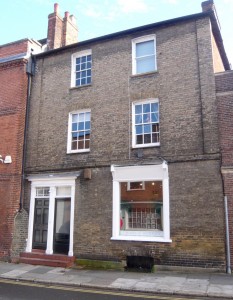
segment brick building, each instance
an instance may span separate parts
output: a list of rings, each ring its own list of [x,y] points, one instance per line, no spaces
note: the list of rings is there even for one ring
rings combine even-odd
[[[203,12],[196,14],[152,24],[54,49],[34,56],[36,63],[36,73],[33,79],[27,138],[26,172],[28,181],[25,187],[25,208],[29,214],[28,236],[25,252],[20,260],[40,263],[36,258],[44,258],[43,263],[49,263],[46,257],[52,258],[57,253],[76,257],[80,263],[86,259],[92,260],[121,262],[136,256],[150,258],[155,265],[198,267],[222,269],[226,267],[224,209],[222,179],[220,170],[221,162],[217,113],[215,73],[231,70],[222,41],[213,1],[202,2]]]
[[[21,187],[23,152],[26,105],[29,91],[28,89],[31,71],[28,63],[32,51],[37,52],[41,50],[42,45],[34,40],[26,39],[18,41],[0,46],[0,201],[0,212],[1,216],[0,221],[0,258],[9,259],[12,253],[12,243],[14,232],[14,223],[18,219],[24,219],[24,213],[21,209],[22,205]],[[20,211],[20,214],[16,214]]]

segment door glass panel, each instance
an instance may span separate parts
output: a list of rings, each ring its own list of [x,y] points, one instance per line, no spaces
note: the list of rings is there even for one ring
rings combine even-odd
[[[62,233],[69,234],[70,228],[70,201],[57,200],[57,204],[56,221],[56,233]]]
[[[69,186],[59,186],[61,187],[57,187],[56,190],[56,195],[59,196],[70,196],[71,194],[71,187]]]
[[[68,254],[69,249],[70,231],[70,202],[71,204],[70,198],[64,198],[62,199],[56,199],[55,223],[54,226],[55,231],[54,234],[54,252],[57,253],[61,253]]]

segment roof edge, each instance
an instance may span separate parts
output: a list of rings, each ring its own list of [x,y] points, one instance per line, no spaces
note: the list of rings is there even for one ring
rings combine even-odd
[[[94,42],[107,40],[112,38],[116,38],[122,36],[134,33],[145,30],[148,30],[154,28],[158,28],[167,25],[171,25],[176,23],[181,22],[197,19],[206,17],[210,17],[210,13],[208,12],[202,12],[200,13],[194,14],[166,20],[141,26],[128,29],[122,31],[116,32],[98,37],[87,40],[82,41],[62,47],[50,50],[42,53],[36,54],[34,56],[39,58],[51,55],[55,53],[74,48],[78,46],[81,46],[89,44]]]

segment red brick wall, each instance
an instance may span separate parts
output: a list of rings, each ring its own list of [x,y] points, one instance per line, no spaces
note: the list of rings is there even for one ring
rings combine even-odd
[[[17,42],[15,42],[0,46],[0,58],[4,58],[2,57],[17,55],[17,54],[27,52],[28,43],[28,39],[24,39]]]
[[[0,66],[0,88],[1,92],[0,105],[0,154],[5,158],[6,155],[11,155],[12,159],[12,164],[4,164],[0,163],[0,236],[0,258],[9,259],[11,252],[11,245],[13,236],[14,218],[19,207],[21,184],[21,178],[22,160],[24,133],[25,115],[25,110],[27,94],[27,76],[25,71],[26,65],[25,61],[21,60],[21,61],[2,64]],[[13,54],[13,49],[7,47],[4,51]],[[18,51],[25,51],[27,50],[20,45]],[[1,53],[3,53],[3,49],[1,49]]]

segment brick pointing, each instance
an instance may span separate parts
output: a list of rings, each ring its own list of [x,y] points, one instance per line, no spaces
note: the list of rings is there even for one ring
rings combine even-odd
[[[134,253],[138,255],[150,254],[158,264],[212,267],[223,267],[225,263],[225,253],[222,186],[221,180],[216,101],[211,39],[209,18],[195,21],[184,22],[175,25],[128,35],[97,43],[93,42],[85,47],[77,45],[76,49],[63,51],[37,60],[37,73],[33,80],[28,133],[28,147],[26,169],[28,173],[35,172],[39,173],[78,170],[88,167],[93,171],[91,180],[84,180],[82,176],[77,181],[75,200],[74,252],[77,257],[124,260],[127,254]],[[172,243],[150,243],[118,241],[111,241],[112,223],[112,178],[110,170],[110,164],[158,163],[161,156],[169,162],[171,231]],[[131,109],[133,101],[158,97],[160,106],[161,147],[143,148],[143,158],[137,158],[137,149],[132,149],[132,114]],[[66,154],[68,125],[68,113],[81,109],[91,109],[91,149],[90,153]],[[140,76],[132,76],[131,39],[149,34],[156,34],[158,72]],[[92,85],[79,88],[70,88],[71,76],[71,55],[76,52],[92,48],[93,66]],[[29,204],[29,195],[25,201]]]

